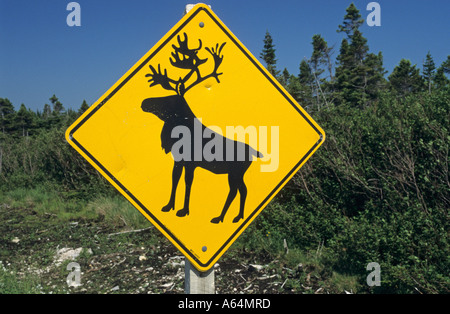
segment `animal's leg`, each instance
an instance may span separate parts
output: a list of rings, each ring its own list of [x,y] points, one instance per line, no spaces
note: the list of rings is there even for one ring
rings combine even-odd
[[[189,204],[191,188],[193,180],[195,168],[185,167],[185,183],[186,187],[185,194],[184,208],[178,211],[176,215],[179,217],[183,217],[187,215],[189,215]]]
[[[233,219],[233,223],[236,223],[244,217],[244,212],[245,202],[247,194],[247,189],[242,176],[239,184],[238,187],[240,195],[240,210],[238,215]]]
[[[211,223],[218,224],[216,223],[223,222],[224,217],[228,209],[235,197],[237,193],[237,187],[236,182],[232,179],[235,179],[233,177],[229,175],[228,178],[230,189],[230,191],[227,198],[223,209],[220,216],[216,217],[211,220]]]
[[[175,162],[172,174],[172,189],[170,199],[167,205],[165,205],[162,209],[163,212],[169,212],[170,210],[174,209],[175,203],[175,196],[178,183],[181,176],[182,171],[183,167],[181,164]]]

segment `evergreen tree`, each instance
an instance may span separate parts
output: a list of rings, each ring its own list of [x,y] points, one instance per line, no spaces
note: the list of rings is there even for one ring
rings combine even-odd
[[[340,101],[345,101],[354,104],[358,104],[363,97],[362,79],[364,76],[363,62],[368,50],[367,41],[359,30],[364,21],[355,5],[353,3],[346,9],[346,13],[343,24],[338,26],[338,32],[343,32],[348,36],[342,42],[339,56],[337,58],[338,65],[336,69],[336,88],[339,94]]]
[[[350,47],[347,39],[343,39],[341,44],[339,56],[338,54],[337,59],[337,66],[335,75],[336,77],[336,88],[338,95],[340,101],[346,100],[350,100],[350,96],[352,93],[353,87],[350,81],[352,74],[353,76],[352,69],[354,69],[354,61],[351,53],[350,52]]]
[[[380,89],[383,85],[385,71],[382,65],[383,61],[382,55],[370,54],[367,40],[362,34],[359,28],[364,22],[358,10],[353,3],[347,9],[343,24],[339,26],[338,32],[344,32],[347,37],[342,41],[339,56],[337,57],[336,80],[336,88],[338,99],[354,105],[366,105],[377,96]]]
[[[313,52],[310,61],[310,67],[312,71],[311,73],[314,79],[314,87],[313,92],[316,99],[316,104],[318,111],[322,107],[323,103],[327,103],[327,99],[332,91],[333,83],[332,65],[331,58],[333,48],[329,48],[327,42],[323,39],[321,35],[315,34],[312,39]],[[328,84],[325,77],[324,79],[322,75],[326,70],[328,69],[330,81]]]
[[[291,96],[298,102],[299,102],[303,105],[305,105],[305,104],[302,100],[302,87],[300,83],[299,78],[294,75],[291,74],[290,76],[287,84],[286,89]]]
[[[289,84],[289,80],[291,75],[287,69],[288,68],[284,68],[284,69],[281,76],[279,78],[280,83],[285,87]]]
[[[11,127],[11,125],[15,112],[14,106],[12,104],[7,98],[0,98],[0,130],[2,133],[6,133]]]
[[[441,89],[448,85],[449,83],[449,81],[445,75],[444,69],[443,67],[439,67],[436,71],[436,73],[433,79],[433,81],[437,88]]]
[[[354,32],[354,34],[350,37],[351,41],[350,47],[353,54],[354,61],[356,64],[356,66],[363,62],[369,50],[367,40],[357,28]]]
[[[446,77],[446,74],[450,73],[449,69],[450,67],[450,56],[448,56],[446,61],[444,61],[441,65],[436,71],[436,73],[433,79],[433,81],[437,88],[441,89],[444,88],[450,84],[450,80]]]
[[[63,117],[62,114],[64,112],[64,108],[62,104],[59,100],[54,94],[49,100],[50,100],[53,106],[53,109],[50,117],[48,120],[48,126],[50,127],[55,126],[59,126],[61,123]]]
[[[70,108],[69,108],[64,116],[63,125],[68,127],[69,126],[78,118],[80,114],[79,111],[76,111]]]
[[[448,56],[447,57],[446,61],[443,62],[442,67],[445,74],[450,74],[450,55]]]
[[[300,64],[300,70],[299,77],[300,83],[308,86],[312,86],[313,82],[314,82],[314,78],[312,74],[311,68],[309,64],[306,60],[302,60]]]
[[[53,114],[57,115],[61,114],[64,110],[64,108],[61,102],[59,102],[59,99],[54,95],[49,99],[53,105]]]
[[[24,104],[21,104],[20,108],[15,116],[15,126],[19,134],[24,137],[29,135],[29,132],[31,128],[33,120],[33,116],[31,112],[26,108]]]
[[[79,114],[81,114],[85,112],[89,107],[89,106],[86,101],[87,100],[83,100],[82,104],[79,110],[78,111]]]
[[[314,77],[310,65],[305,59],[300,62],[300,72],[298,77],[299,89],[299,100],[306,108],[312,105],[312,101],[314,86]]]
[[[436,69],[434,61],[429,51],[426,56],[426,59],[423,65],[423,77],[425,81],[429,93],[431,93],[433,80],[434,80],[435,72]]]
[[[380,51],[377,55],[372,53],[368,53],[364,61],[364,65],[366,70],[364,83],[367,87],[365,91],[367,101],[374,101],[378,96],[381,90],[385,89],[387,85],[387,81],[384,77],[387,72],[383,66],[383,56]]]
[[[338,28],[338,32],[345,32],[349,38],[353,38],[352,37],[357,29],[358,30],[360,26],[364,23],[364,19],[362,19],[360,14],[359,11],[354,4],[355,3],[351,3],[349,7],[346,10],[346,15],[344,16],[344,20],[343,25],[339,25]]]
[[[334,78],[333,73],[333,67],[332,56],[334,48],[328,46],[328,44],[320,34],[315,34],[312,39],[313,52],[310,60],[310,64],[315,76],[320,77],[327,69],[328,73],[328,77],[332,82]]]
[[[28,131],[30,135],[32,135],[38,132],[39,132],[39,128],[42,126],[42,122],[39,116],[37,110],[36,112],[30,109],[28,109],[28,114],[29,120],[27,130]]]
[[[42,115],[44,120],[47,120],[50,116],[52,112],[51,108],[49,104],[45,104],[44,106],[43,113]]]
[[[53,105],[57,100],[58,102],[58,99],[54,93],[53,96],[49,99]]]
[[[418,92],[423,89],[423,80],[420,75],[420,71],[416,67],[416,65],[411,65],[410,60],[401,59],[399,65],[395,67],[393,71],[389,77],[389,81],[393,90],[395,90],[400,96],[404,96],[410,93]]]
[[[315,76],[320,78],[320,76],[324,71],[321,67],[322,65],[326,63],[325,55],[325,51],[328,49],[326,41],[319,35],[314,35],[312,39],[313,52],[310,61],[311,67]]]
[[[271,34],[267,31],[266,32],[264,40],[264,47],[261,54],[260,53],[260,58],[263,59],[266,64],[267,70],[275,77],[279,76],[279,71],[277,71],[276,66],[276,62],[277,62],[275,54],[276,49],[275,48]]]
[[[277,77],[278,82],[284,87],[286,88],[286,87],[289,83],[290,76],[291,76],[287,68],[284,68],[284,69],[281,75]]]

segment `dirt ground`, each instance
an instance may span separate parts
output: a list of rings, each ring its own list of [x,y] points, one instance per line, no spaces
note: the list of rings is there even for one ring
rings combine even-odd
[[[110,226],[100,219],[62,222],[51,214],[38,214],[31,208],[12,208],[4,203],[0,208],[0,266],[6,271],[14,271],[18,280],[30,280],[38,286],[38,293],[129,294],[183,294],[185,290],[184,269],[184,258],[178,250],[153,227],[147,228],[141,231],[117,234],[117,229]],[[282,261],[263,255],[232,248],[215,264],[215,293],[220,294],[275,294],[298,293],[326,293],[327,289],[321,285],[319,276],[315,275],[314,267],[300,264],[296,267],[287,268]],[[69,287],[67,280],[72,283],[76,281],[75,272],[72,262],[79,264],[79,287]]]

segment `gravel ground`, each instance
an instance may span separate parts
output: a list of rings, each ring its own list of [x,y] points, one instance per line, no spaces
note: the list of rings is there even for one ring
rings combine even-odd
[[[0,226],[0,261],[4,271],[13,271],[19,281],[31,280],[36,286],[38,293],[133,294],[184,294],[184,258],[178,250],[153,227],[147,228],[139,232],[116,234],[118,229],[107,225],[102,219],[63,222],[52,214],[38,214],[31,208],[12,208],[3,204],[0,208]],[[217,294],[236,294],[325,293],[329,291],[320,284],[321,280],[313,266],[304,266],[300,264],[293,268],[286,267],[282,261],[260,254],[232,248],[215,264],[215,290]],[[67,280],[74,283],[76,270],[72,265],[79,265],[79,287],[69,287]]]

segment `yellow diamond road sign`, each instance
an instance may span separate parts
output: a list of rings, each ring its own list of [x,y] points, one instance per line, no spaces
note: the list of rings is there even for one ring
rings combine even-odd
[[[66,140],[85,158],[182,252],[199,271],[206,271],[213,265],[324,141],[325,135],[322,130],[206,5],[198,4],[186,15],[134,66],[72,125],[66,132]]]

